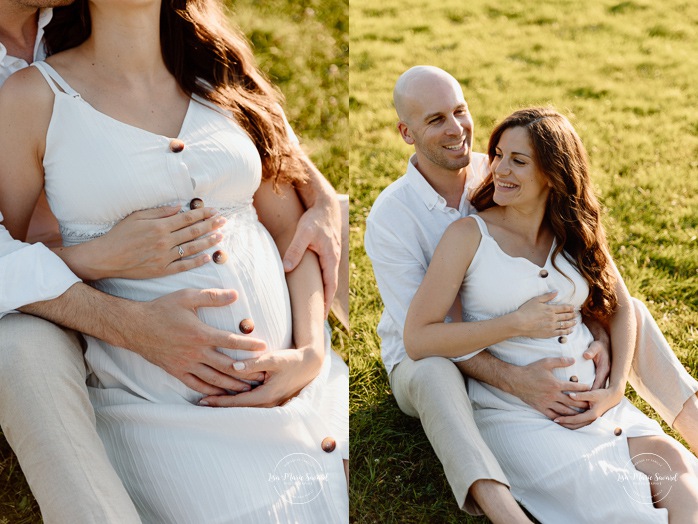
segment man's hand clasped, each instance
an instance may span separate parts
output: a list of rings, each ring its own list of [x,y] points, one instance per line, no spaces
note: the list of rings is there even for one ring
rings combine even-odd
[[[141,332],[128,338],[139,341],[138,346],[130,348],[178,379],[192,389],[206,395],[223,395],[230,391],[245,391],[250,389],[249,384],[234,377],[234,365],[236,361],[218,350],[220,348],[261,351],[266,349],[266,343],[262,340],[217,329],[202,322],[197,315],[197,309],[204,307],[224,307],[234,302],[238,296],[236,291],[215,289],[201,290],[186,289],[172,293],[149,302],[136,303],[144,320]],[[244,377],[249,380],[264,381],[262,372]]]

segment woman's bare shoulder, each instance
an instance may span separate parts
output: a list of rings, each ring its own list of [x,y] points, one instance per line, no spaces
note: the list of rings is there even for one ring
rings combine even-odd
[[[0,89],[0,110],[7,117],[7,112],[23,114],[25,119],[46,112],[50,113],[53,103],[54,94],[39,70],[35,67],[27,67],[12,74]]]
[[[17,71],[11,75],[0,89],[0,93],[10,92],[16,99],[27,98],[31,99],[44,96],[45,97],[47,93],[51,95],[52,91],[41,73],[37,67],[27,67]]]
[[[28,152],[32,155],[42,156],[45,145],[45,140],[53,112],[54,94],[39,70],[35,67],[29,67],[16,72],[10,76],[0,90],[0,140],[5,148],[11,148]],[[20,158],[19,152],[15,157]]]
[[[446,233],[454,237],[459,237],[466,240],[478,239],[481,235],[480,229],[475,218],[471,216],[465,217],[457,220],[448,227]]]
[[[437,250],[448,253],[448,255],[469,263],[472,259],[480,243],[482,236],[480,229],[476,221],[473,217],[466,217],[457,220],[449,225],[439,243]]]

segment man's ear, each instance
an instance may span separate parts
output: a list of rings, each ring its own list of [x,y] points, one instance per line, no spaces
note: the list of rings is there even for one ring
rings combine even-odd
[[[400,120],[397,125],[397,128],[401,136],[405,142],[409,145],[414,145],[415,142],[411,135],[412,134],[408,126],[404,121]]]

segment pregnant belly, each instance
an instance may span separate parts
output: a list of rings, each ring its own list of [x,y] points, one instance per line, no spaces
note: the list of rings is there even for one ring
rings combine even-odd
[[[564,341],[560,341],[556,338],[546,339],[514,338],[495,345],[489,348],[490,352],[496,357],[503,361],[519,366],[525,366],[544,358],[555,357],[569,357],[574,358],[574,363],[566,368],[553,368],[553,373],[559,380],[576,382],[591,385],[595,377],[595,367],[593,361],[584,358],[583,353],[594,339],[584,325],[576,328]],[[514,407],[539,414],[536,410],[517,397],[488,384],[468,379],[468,392],[473,406],[475,410],[489,409],[510,410]]]
[[[544,358],[555,357],[573,358],[574,362],[571,366],[553,369],[553,374],[560,380],[572,380],[577,382],[591,385],[595,377],[595,367],[593,361],[584,358],[583,354],[593,340],[593,336],[583,324],[579,324],[572,333],[564,337],[555,337],[547,339],[534,339],[519,337],[511,339],[495,345],[489,349],[493,355],[502,360],[518,366],[524,366]]]
[[[198,309],[198,316],[208,325],[240,335],[263,339],[267,344],[267,350],[286,349],[292,345],[292,328],[290,302],[280,257],[270,236],[261,226],[257,228],[228,235],[211,253],[222,249],[227,255],[227,261],[219,264],[211,262],[193,270],[155,279],[142,280],[106,279],[93,284],[100,290],[113,295],[137,301],[148,301],[181,289],[235,289],[240,297],[229,306]],[[125,387],[140,396],[154,400],[172,400],[181,397],[189,401],[196,401],[200,396],[135,353],[90,339],[86,356],[91,369],[102,387]],[[251,358],[262,353],[220,348],[225,353],[236,359]],[[250,334],[243,334],[242,320],[252,320],[254,328]]]

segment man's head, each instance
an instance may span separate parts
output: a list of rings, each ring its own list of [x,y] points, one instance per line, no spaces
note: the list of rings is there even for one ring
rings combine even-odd
[[[473,133],[473,122],[459,84],[456,79],[441,69],[431,66],[415,66],[403,73],[396,83],[393,94],[395,107],[399,117],[398,128],[403,139],[407,144],[414,145],[420,170],[426,176],[431,169],[459,171],[469,164]]]

